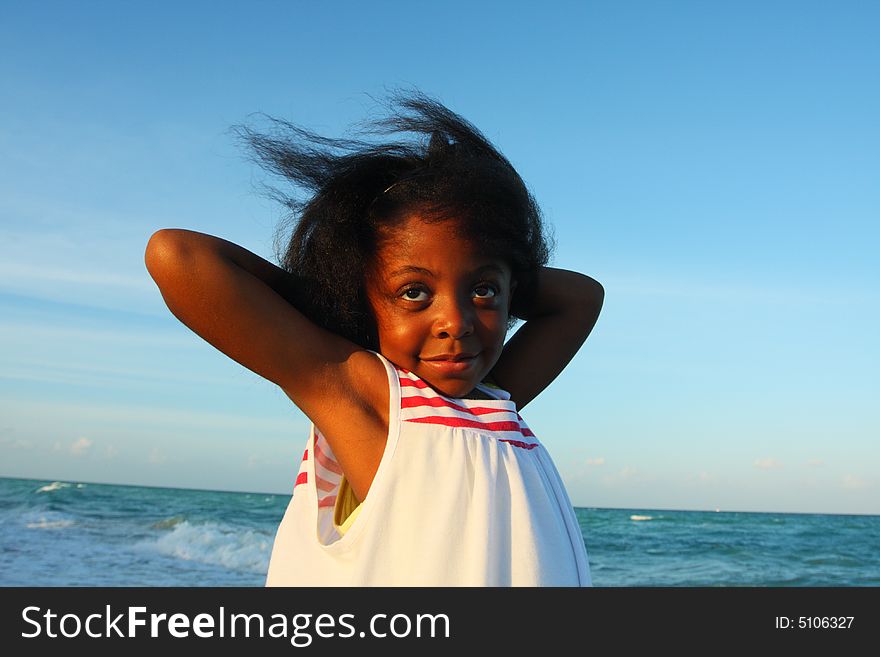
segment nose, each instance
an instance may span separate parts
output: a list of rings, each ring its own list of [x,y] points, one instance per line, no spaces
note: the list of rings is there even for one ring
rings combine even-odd
[[[434,306],[437,310],[433,325],[433,337],[459,339],[473,333],[475,320],[474,309],[470,303],[451,299],[443,303],[438,304],[435,302]]]

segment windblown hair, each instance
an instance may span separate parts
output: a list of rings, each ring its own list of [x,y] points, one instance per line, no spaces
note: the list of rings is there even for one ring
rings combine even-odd
[[[380,241],[393,237],[393,228],[415,211],[428,221],[456,219],[465,237],[479,243],[486,253],[509,263],[517,284],[511,307],[511,327],[524,313],[534,295],[538,268],[548,262],[551,247],[537,203],[512,165],[471,123],[422,93],[394,93],[387,117],[364,124],[360,135],[417,134],[417,140],[379,143],[357,139],[336,139],[323,137],[283,120],[268,117],[274,129],[268,135],[244,126],[234,128],[264,168],[287,179],[304,198],[272,189],[271,194],[288,208],[294,229],[283,253],[276,243],[280,265],[296,277],[297,283],[286,298],[315,323],[364,347],[378,350],[374,321],[366,295],[365,281]]]

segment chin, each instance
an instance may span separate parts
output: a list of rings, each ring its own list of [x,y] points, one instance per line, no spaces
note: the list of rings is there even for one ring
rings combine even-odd
[[[462,398],[474,389],[475,385],[461,383],[463,384],[452,386],[447,385],[442,388],[437,388],[446,396],[454,398]]]
[[[424,377],[420,377],[437,391],[446,396],[456,398],[461,398],[471,392],[479,381],[452,379],[437,380]]]

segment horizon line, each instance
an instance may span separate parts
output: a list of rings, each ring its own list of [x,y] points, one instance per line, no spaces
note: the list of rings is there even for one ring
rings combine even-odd
[[[607,507],[591,505],[573,505],[573,509],[670,512],[709,513],[746,513],[776,515],[817,515],[842,516],[880,517],[880,513],[839,512],[835,513],[800,511],[763,511],[736,509],[706,508],[704,509],[686,508],[624,507],[611,506]],[[182,486],[170,486],[124,483],[39,478],[4,475],[0,474],[0,479],[5,479],[51,483],[82,484],[88,485],[162,489],[212,493],[224,493],[281,496],[291,497],[293,493],[278,493],[250,490],[228,489],[212,489]]]

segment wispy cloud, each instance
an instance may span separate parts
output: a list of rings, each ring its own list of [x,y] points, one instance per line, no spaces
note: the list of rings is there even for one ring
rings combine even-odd
[[[154,447],[151,451],[148,458],[149,463],[157,465],[163,464],[168,460],[166,455],[160,450]]]
[[[0,290],[29,298],[80,304],[106,309],[125,310],[154,315],[162,310],[158,293],[143,264],[143,253],[147,237],[135,231],[124,237],[83,223],[47,224],[35,221],[36,227],[0,208],[0,259]],[[128,225],[124,218],[120,218],[119,225]]]
[[[644,478],[643,473],[635,467],[625,466],[615,473],[603,477],[602,482],[607,485],[614,485],[631,482],[637,480],[642,481]]]
[[[845,489],[852,490],[863,490],[871,487],[870,483],[864,479],[856,475],[848,474],[843,477],[842,484]]]
[[[606,273],[603,278],[603,284],[609,293],[638,296],[659,297],[670,297],[712,301],[722,300],[726,303],[735,302],[759,302],[775,304],[792,305],[830,304],[839,305],[855,302],[865,302],[876,298],[876,294],[869,291],[860,292],[856,290],[841,294],[839,290],[829,288],[823,292],[812,286],[808,288],[775,286],[764,283],[752,286],[742,285],[734,285],[724,282],[696,283],[692,281],[676,280],[661,273],[645,278],[641,278],[624,275],[618,276]]]
[[[80,437],[70,446],[70,452],[72,455],[77,457],[82,456],[88,453],[93,444],[92,440],[85,437]]]
[[[257,469],[261,470],[267,468],[276,468],[280,464],[287,463],[290,457],[289,450],[286,449],[280,450],[281,449],[270,452],[254,453],[249,455],[246,461],[246,467],[249,469]]]
[[[65,285],[107,287],[120,288],[130,291],[153,293],[153,286],[146,276],[123,275],[109,270],[90,270],[83,268],[64,268],[48,266],[36,266],[30,263],[8,261],[0,263],[0,279],[4,288],[22,289],[29,290],[38,282],[59,283]]]
[[[77,328],[39,324],[28,322],[5,322],[0,325],[0,340],[8,343],[13,340],[26,338],[32,342],[40,340],[51,341],[56,344],[67,344],[71,341],[75,341],[138,345],[158,345],[191,347],[195,341],[192,336],[182,332],[175,334],[168,332],[125,330],[116,330]]]
[[[605,464],[605,457],[599,457],[597,458],[590,458],[586,459],[586,464],[592,466],[600,466]]]
[[[0,444],[4,449],[27,450],[33,449],[34,445],[32,441],[12,436],[2,436],[0,439]]]
[[[27,399],[0,399],[0,414],[55,418],[68,423],[89,422],[100,425],[122,426],[153,430],[157,428],[180,430],[196,429],[221,431],[225,433],[240,432],[246,435],[289,435],[291,431],[302,430],[309,425],[305,415],[298,415],[292,404],[290,416],[282,419],[262,416],[216,412],[182,410],[160,406],[136,406],[124,404],[85,404],[44,402]],[[64,449],[58,442],[58,449]]]
[[[773,458],[762,458],[754,460],[753,467],[764,470],[775,469],[779,469],[783,467],[782,463]]]
[[[84,385],[116,388],[147,383],[158,383],[164,385],[171,383],[194,385],[206,385],[228,387],[252,387],[254,379],[247,376],[222,378],[215,376],[204,376],[187,371],[176,371],[170,372],[166,369],[149,370],[134,368],[130,369],[98,366],[88,364],[53,362],[36,360],[23,363],[4,363],[0,358],[0,365],[4,366],[0,374],[0,379],[4,379],[70,385]]]

